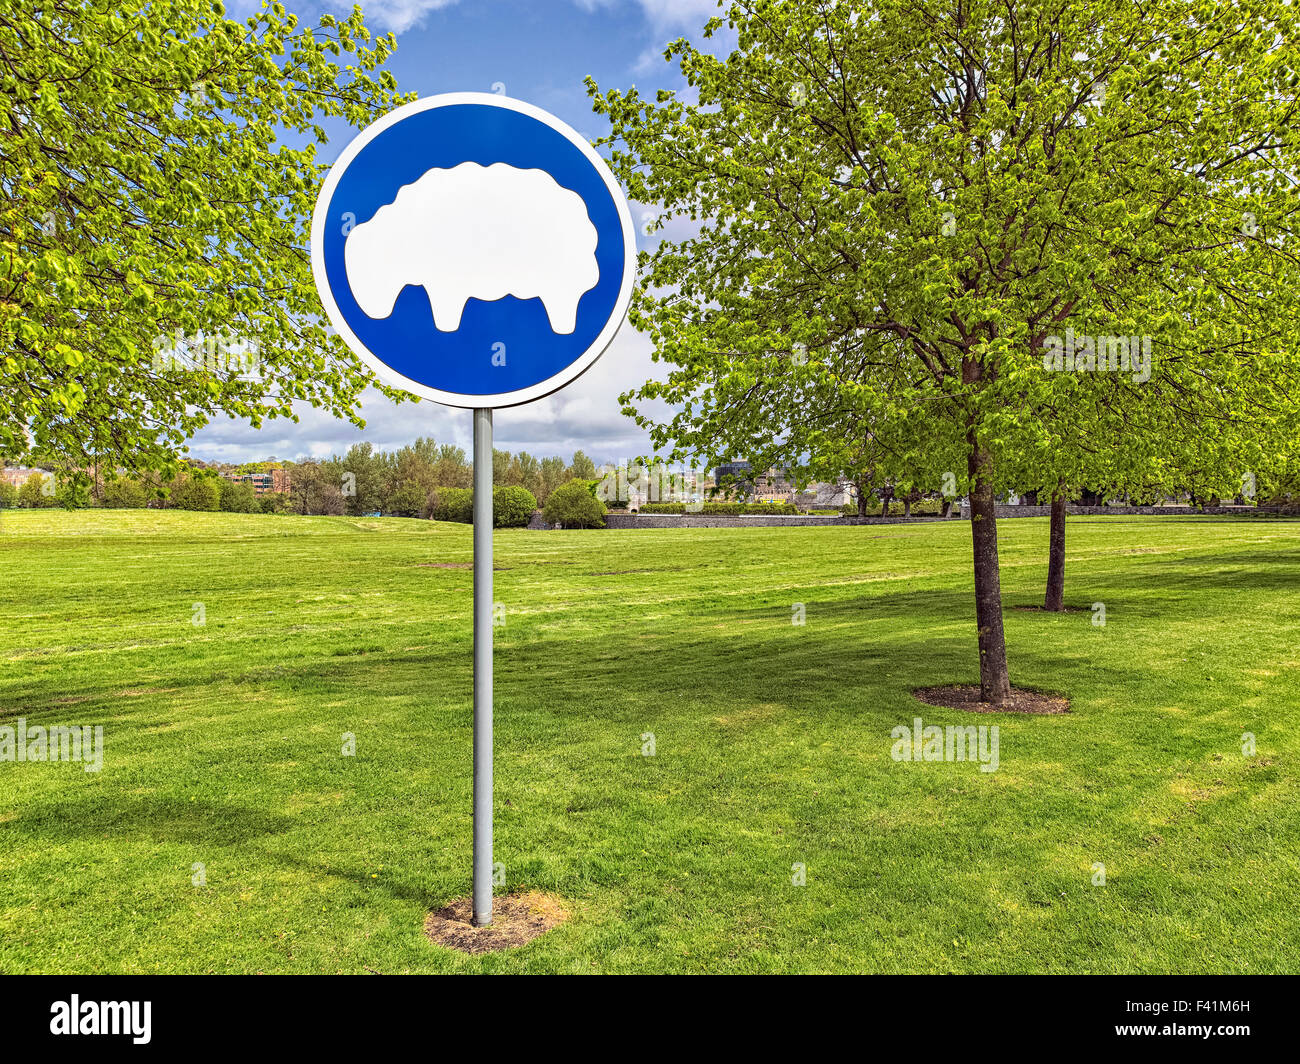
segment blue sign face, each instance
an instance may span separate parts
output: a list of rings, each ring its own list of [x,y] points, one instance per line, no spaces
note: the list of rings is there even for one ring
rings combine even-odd
[[[556,118],[527,104],[489,94],[457,93],[420,100],[396,110],[366,129],[345,149],[325,180],[312,221],[312,263],[317,286],[331,322],[352,348],[385,382],[448,405],[475,407],[511,406],[547,395],[585,371],[606,348],[626,315],[635,273],[635,237],[626,200],[605,163],[582,137]]]

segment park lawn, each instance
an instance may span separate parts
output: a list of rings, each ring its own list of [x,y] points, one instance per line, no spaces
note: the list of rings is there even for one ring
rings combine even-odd
[[[0,512],[0,724],[103,724],[106,750],[99,774],[72,763],[0,763],[0,972],[1274,972],[1300,969],[1300,522],[1200,518],[1070,519],[1066,616],[1012,610],[1041,600],[1048,528],[1040,519],[1001,522],[1003,587],[1012,682],[1069,695],[1073,712],[1060,716],[972,715],[919,704],[913,687],[977,680],[969,526],[961,522],[827,528],[497,533],[496,773],[496,846],[509,890],[540,890],[564,899],[572,919],[528,946],[473,958],[434,945],[421,934],[425,913],[469,891],[471,592],[471,559],[470,528],[411,520],[136,512]],[[890,730],[919,716],[928,724],[998,724],[1001,765],[893,761]],[[355,734],[356,756],[342,757],[343,733]],[[1243,757],[1242,733],[1254,733],[1258,752]],[[1094,626],[1092,603],[1105,603],[1106,626]]]

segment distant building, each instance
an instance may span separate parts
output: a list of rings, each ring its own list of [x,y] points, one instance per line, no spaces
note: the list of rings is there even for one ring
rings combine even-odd
[[[713,472],[713,479],[716,486],[727,496],[747,496],[753,492],[752,465],[747,461],[735,461],[719,465]]]
[[[36,468],[16,467],[4,467],[0,473],[5,481],[16,488],[20,487],[33,476],[39,474],[43,475],[45,471]]]
[[[796,494],[793,501],[801,509],[836,509],[856,502],[856,490],[851,481],[841,481],[837,483],[813,482],[804,491]]]
[[[265,473],[227,474],[225,478],[237,483],[246,483],[252,486],[257,497],[268,494],[284,494],[290,490],[288,471],[281,469],[275,469]]]

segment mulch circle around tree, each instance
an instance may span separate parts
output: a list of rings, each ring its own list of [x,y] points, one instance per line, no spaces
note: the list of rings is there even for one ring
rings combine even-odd
[[[1060,714],[1069,712],[1070,701],[1063,695],[1013,688],[1010,701],[1003,705],[996,706],[981,700],[981,688],[977,685],[947,685],[915,689],[913,695],[922,702],[933,706],[979,713],[1019,713],[1035,715]]]
[[[492,922],[484,928],[472,925],[472,898],[458,898],[443,908],[429,914],[425,923],[425,933],[436,944],[471,954],[492,952],[524,945],[567,920],[570,914],[559,900],[538,891],[493,898]]]

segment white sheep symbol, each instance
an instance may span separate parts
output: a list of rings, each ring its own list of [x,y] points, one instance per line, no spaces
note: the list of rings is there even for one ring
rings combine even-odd
[[[457,331],[466,303],[470,297],[492,302],[510,294],[520,299],[541,298],[553,333],[570,334],[575,330],[578,302],[600,279],[595,254],[598,237],[580,194],[560,186],[548,172],[496,163],[486,166],[468,161],[451,168],[431,168],[415,181],[400,188],[394,201],[379,208],[369,220],[354,227],[347,236],[344,251],[347,279],[358,305],[369,318],[388,318],[401,291],[408,285],[424,286],[438,331]]]

